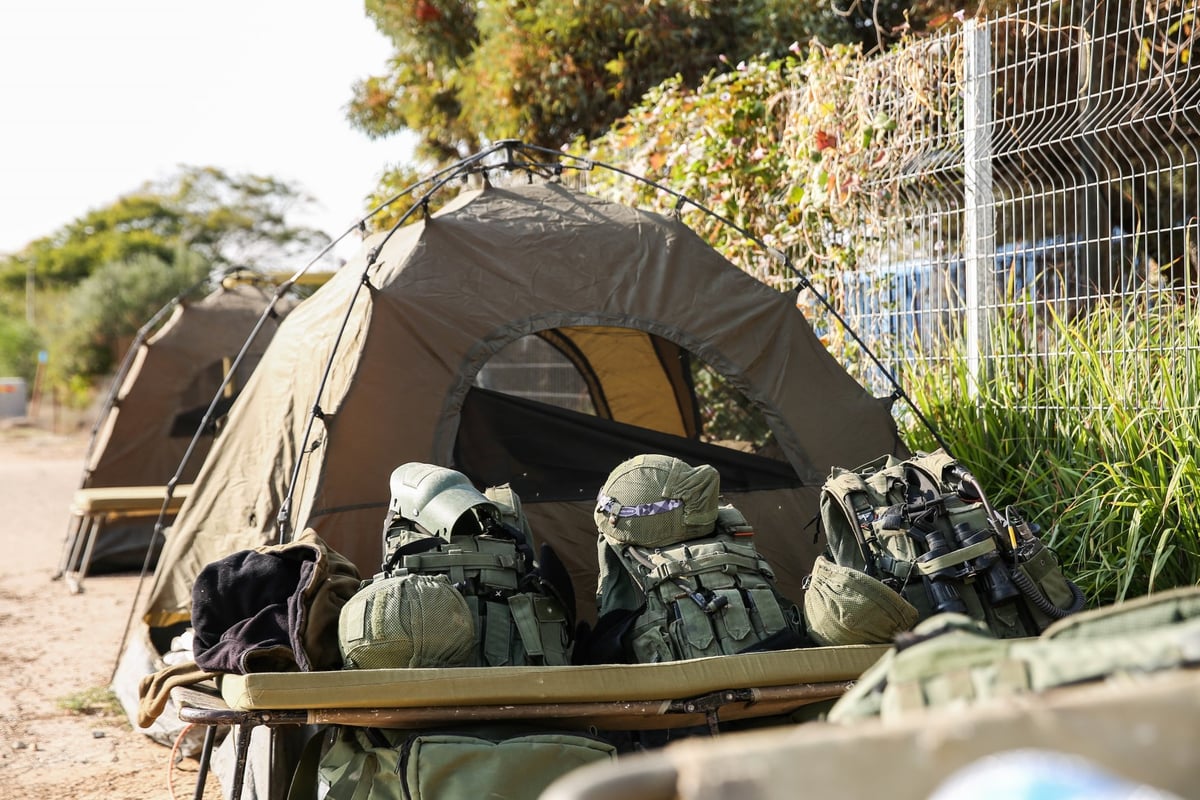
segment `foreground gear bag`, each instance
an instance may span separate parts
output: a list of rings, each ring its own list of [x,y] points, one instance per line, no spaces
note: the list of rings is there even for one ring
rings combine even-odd
[[[469,666],[538,665],[564,665],[570,663],[574,600],[572,589],[547,580],[533,555],[518,497],[507,486],[493,489],[494,500],[474,488],[461,472],[412,462],[393,471],[391,511],[383,539],[384,559],[378,578],[406,574],[441,575],[463,596],[474,623],[477,644]],[[553,553],[543,547],[543,559],[553,561]]]
[[[289,797],[295,800],[320,796],[329,800],[461,800],[465,798],[505,797],[509,800],[535,800],[553,781],[579,767],[616,758],[616,748],[598,738],[575,732],[538,730],[515,726],[475,726],[453,731],[418,731],[366,728],[330,728],[323,736],[324,752],[317,763],[315,787],[307,774],[307,764],[298,769]]]
[[[1185,587],[1087,611],[1055,622],[1037,638],[997,639],[981,622],[959,614],[943,614],[920,623],[866,672],[829,712],[828,721],[842,723],[870,717],[892,720],[933,707],[966,707],[998,698],[1103,680],[1120,675],[1139,675],[1200,666],[1200,588]]]
[[[718,503],[719,480],[715,470],[707,466],[693,468],[678,459],[649,454],[626,461],[613,471],[598,498],[595,516],[600,533],[598,540],[597,636],[591,660],[650,663],[804,645],[799,608],[776,592],[773,572],[754,546],[753,529],[735,507]]]
[[[959,613],[981,621],[999,638],[1035,636],[1056,620],[1083,609],[1085,600],[1077,587],[1063,576],[1054,553],[1045,546],[1014,506],[999,512],[991,507],[974,477],[943,450],[902,460],[889,456],[853,471],[835,468],[820,492],[820,515],[827,542],[826,552],[817,559],[805,590],[805,618],[810,636],[820,644],[885,643],[920,620],[941,613]]]

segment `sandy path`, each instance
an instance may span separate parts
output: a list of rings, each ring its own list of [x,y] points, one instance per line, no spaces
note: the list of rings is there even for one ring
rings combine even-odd
[[[172,759],[170,749],[133,730],[122,713],[88,715],[68,712],[58,702],[108,685],[138,582],[137,575],[87,577],[82,594],[70,594],[62,581],[53,581],[66,532],[70,499],[80,478],[87,436],[66,437],[21,430],[0,431],[0,507],[4,520],[0,528],[0,697],[0,792],[4,797],[142,800],[172,798],[167,778]],[[186,758],[173,769],[174,797],[192,797],[196,760]]]

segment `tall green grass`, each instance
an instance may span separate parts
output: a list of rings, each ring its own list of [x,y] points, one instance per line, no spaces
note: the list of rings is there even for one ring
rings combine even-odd
[[[955,456],[977,474],[995,504],[1015,504],[1042,527],[1042,536],[1058,553],[1066,572],[1085,592],[1093,606],[1168,588],[1200,583],[1200,371],[1200,322],[1188,307],[1134,300],[1097,307],[1070,323],[1050,316],[1035,343],[1027,334],[1029,320],[1015,313],[994,328],[987,376],[975,393],[965,354],[954,350],[945,358],[910,363],[900,376],[915,404],[925,412]],[[912,447],[931,450],[937,443],[926,429],[902,422]]]

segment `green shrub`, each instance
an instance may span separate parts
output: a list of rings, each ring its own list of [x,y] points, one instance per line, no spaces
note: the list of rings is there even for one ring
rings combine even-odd
[[[35,330],[23,320],[0,315],[0,375],[10,377],[21,377],[31,386],[37,369],[38,353],[42,345],[40,338]]]
[[[57,699],[58,708],[73,714],[91,716],[114,716],[123,713],[119,700],[114,692],[109,687],[94,687]]]

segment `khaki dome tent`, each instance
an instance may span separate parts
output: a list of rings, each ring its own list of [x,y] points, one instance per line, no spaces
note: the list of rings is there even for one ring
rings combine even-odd
[[[536,539],[551,543],[572,572],[581,617],[589,617],[596,583],[594,501],[611,468],[639,452],[658,452],[718,468],[723,494],[757,527],[759,548],[777,570],[781,589],[798,597],[816,552],[813,529],[819,488],[833,464],[860,464],[885,453],[904,453],[886,401],[868,395],[825,350],[796,306],[794,295],[774,291],[731,264],[677,219],[608,202],[551,182],[465,192],[432,217],[365,241],[363,251],[285,319],[199,475],[170,536],[144,611],[151,628],[165,628],[188,619],[193,579],[204,565],[234,551],[273,542],[293,473],[298,477],[285,511],[289,536],[309,527],[369,575],[378,569],[391,470],[413,460],[460,469],[480,487],[510,482],[520,497]],[[533,335],[575,367],[594,413],[584,413],[480,387],[480,372],[502,349]],[[767,422],[783,458],[775,459],[705,443],[687,361],[698,358],[737,387]]]
[[[137,347],[96,424],[87,455],[79,489],[163,486],[174,477],[199,426],[232,365],[271,300],[272,292],[246,273],[238,272],[225,278],[215,290],[197,302],[179,301],[164,324]],[[98,529],[87,568],[90,573],[141,569],[154,534],[155,516],[126,517]],[[222,419],[233,400],[248,379],[276,329],[278,317],[286,313],[294,302],[288,299],[277,304],[275,314],[267,320],[229,382],[217,408],[217,420]],[[211,445],[216,427],[211,425],[201,436],[178,481],[184,485],[195,478]]]

